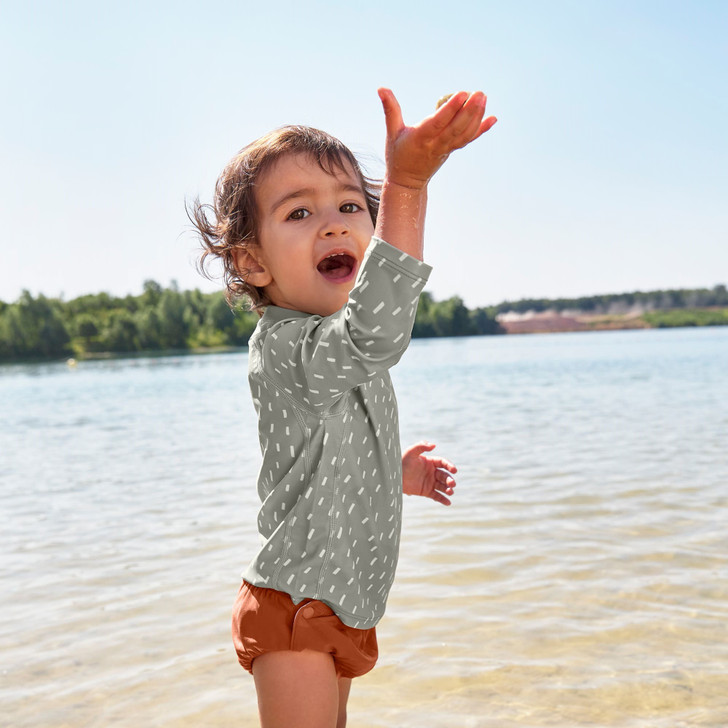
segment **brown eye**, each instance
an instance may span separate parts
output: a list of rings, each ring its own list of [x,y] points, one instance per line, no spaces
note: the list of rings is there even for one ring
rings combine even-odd
[[[360,211],[362,208],[358,204],[354,203],[344,203],[340,208],[341,213],[352,213]]]
[[[287,219],[292,220],[301,220],[310,215],[310,212],[304,208],[300,208],[295,210],[290,213]]]

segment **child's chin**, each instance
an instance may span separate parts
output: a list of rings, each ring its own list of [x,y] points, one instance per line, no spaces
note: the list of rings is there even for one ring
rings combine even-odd
[[[339,295],[331,295],[327,296],[320,301],[319,313],[322,315],[331,315],[339,311],[347,304],[350,290],[345,289],[336,293]]]

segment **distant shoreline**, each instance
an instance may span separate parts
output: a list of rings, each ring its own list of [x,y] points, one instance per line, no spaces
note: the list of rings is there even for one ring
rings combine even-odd
[[[669,328],[705,328],[706,325],[687,324],[682,326],[655,326],[634,317],[622,316],[602,316],[592,315],[568,316],[541,312],[530,316],[525,316],[521,321],[513,320],[501,324],[504,330],[501,334],[478,334],[467,336],[416,336],[412,340],[480,338],[484,336],[495,336],[562,333],[569,333],[630,330],[653,330]],[[85,361],[111,361],[125,359],[184,357],[196,355],[235,353],[247,351],[247,345],[231,346],[198,347],[191,349],[173,349],[123,352],[90,352],[69,356],[29,357],[20,359],[0,361],[0,365],[19,365],[66,362],[70,367]],[[724,324],[710,324],[710,326],[728,326],[727,320]]]
[[[175,285],[165,288],[153,281],[146,281],[141,295],[116,298],[102,292],[67,301],[33,296],[26,290],[15,303],[0,302],[0,362],[14,362],[103,359],[115,357],[158,356],[229,351],[246,345],[258,322],[258,314],[238,306],[232,311],[222,292],[204,294],[197,290],[181,292]],[[568,299],[524,299],[487,307],[469,309],[459,296],[439,301],[426,291],[419,297],[412,334],[412,338],[433,338],[698,326],[728,325],[728,290],[722,284],[710,289],[640,292]]]
[[[705,308],[659,310],[647,312],[635,311],[622,314],[589,314],[577,311],[529,311],[525,313],[509,312],[496,316],[499,326],[508,334],[552,333],[567,332],[675,328],[728,325],[728,310],[720,307],[707,307]]]
[[[639,315],[608,315],[568,314],[552,311],[545,312],[530,312],[526,314],[507,314],[497,317],[498,322],[507,334],[551,333],[589,331],[642,329],[653,328]]]

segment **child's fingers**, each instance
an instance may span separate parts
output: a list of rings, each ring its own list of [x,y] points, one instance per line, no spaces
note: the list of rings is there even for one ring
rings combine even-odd
[[[454,464],[447,460],[443,458],[435,457],[429,457],[430,462],[437,468],[442,471],[446,471],[453,474],[457,473],[457,468]]]
[[[437,471],[436,480],[436,489],[452,493],[457,484],[455,480],[447,473],[443,471]]]
[[[401,108],[396,98],[390,89],[380,88],[378,94],[382,103],[385,117],[386,128],[388,137],[396,137],[404,125]]]
[[[439,472],[441,481],[445,486],[449,488],[453,488],[456,486],[456,482],[452,476],[452,473],[441,470],[437,472]]]
[[[446,134],[447,137],[454,146],[464,146],[475,138],[484,115],[487,98],[482,92],[476,92],[470,95],[448,127],[443,133],[443,138]]]
[[[420,126],[428,127],[435,137],[445,129],[446,129],[460,111],[468,98],[467,92],[459,92],[454,94],[436,110],[436,112],[422,122]]]
[[[418,456],[423,454],[424,452],[428,452],[432,450],[436,447],[435,444],[430,443],[423,441],[408,448],[405,454],[414,454]]]
[[[451,146],[458,149],[466,146],[480,135],[480,130],[482,115],[476,115],[471,118],[470,122],[460,133],[453,137],[450,141]]]
[[[451,501],[444,494],[439,491],[433,491],[429,498],[443,505],[447,506],[451,505]]]
[[[489,130],[497,122],[497,118],[494,116],[490,116],[481,122],[480,126],[476,135],[473,140],[476,139]]]

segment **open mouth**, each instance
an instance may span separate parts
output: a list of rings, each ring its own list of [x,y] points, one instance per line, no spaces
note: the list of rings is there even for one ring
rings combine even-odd
[[[325,279],[335,282],[344,282],[350,280],[355,272],[357,263],[354,257],[346,253],[336,253],[326,257],[318,264],[317,269]]]

